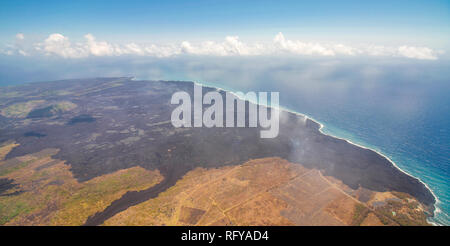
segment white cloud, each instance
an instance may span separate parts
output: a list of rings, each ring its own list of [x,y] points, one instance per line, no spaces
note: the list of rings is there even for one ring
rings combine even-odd
[[[187,41],[181,42],[181,53],[196,55],[202,55],[225,56],[232,56],[239,55],[243,56],[254,55],[258,55],[263,54],[262,50],[262,46],[259,44],[251,44],[253,45],[246,44],[239,40],[239,36],[227,36],[224,41],[220,43],[212,41],[206,41],[199,44],[194,45]]]
[[[12,55],[16,54],[25,55],[37,55],[42,54],[59,56],[65,58],[81,58],[91,56],[112,56],[131,55],[161,57],[168,57],[185,54],[207,56],[235,56],[280,55],[315,56],[355,56],[359,55],[370,56],[401,57],[413,59],[436,60],[441,51],[437,52],[427,47],[404,46],[394,47],[389,47],[381,45],[364,45],[356,47],[340,44],[309,42],[287,39],[280,31],[271,42],[263,43],[247,43],[240,40],[238,36],[227,36],[222,42],[210,41],[206,41],[195,43],[184,41],[178,44],[167,44],[163,45],[130,43],[126,44],[114,44],[103,41],[99,41],[91,34],[86,34],[84,42],[76,43],[72,43],[69,38],[57,33],[51,34],[41,43],[34,44],[34,49],[27,49],[21,41],[25,39],[25,35],[19,32],[16,36],[16,44],[9,47],[1,53]]]
[[[405,57],[418,59],[435,60],[437,59],[436,52],[435,53],[432,49],[425,47],[418,47],[406,46],[402,46],[398,48],[398,52],[400,56],[404,56]]]
[[[68,40],[70,39],[60,34],[56,33],[51,35],[42,43],[36,44],[37,50],[40,51],[42,50],[46,55],[56,55],[60,56],[64,58],[78,58],[87,56],[86,50],[80,45],[74,45]]]
[[[16,39],[19,40],[24,40],[25,38],[24,34],[22,33],[17,33],[16,35]]]
[[[366,47],[365,51],[367,55],[372,56],[393,56],[395,55],[395,51],[396,49],[392,47],[388,47],[377,45],[370,45]]]
[[[113,46],[108,43],[103,41],[99,42],[97,42],[95,38],[92,34],[88,34],[84,36],[87,42],[86,43],[86,48],[89,53],[90,54],[96,56],[110,56],[115,54],[115,50]]]
[[[341,44],[335,44],[337,45],[333,45],[333,49],[336,54],[340,54],[353,56],[359,54],[363,53],[362,52],[361,50],[348,46]]]
[[[145,55],[145,50],[141,47],[138,45],[134,43],[130,43],[125,46],[126,50],[122,50],[119,48],[123,53],[127,53],[127,52],[131,54],[141,55]]]
[[[180,48],[174,45],[170,45],[160,46],[153,44],[146,46],[143,49],[145,50],[145,54],[150,55],[148,56],[163,57],[168,57],[180,54]]]
[[[29,56],[29,54],[25,51],[20,49],[17,51],[20,55],[25,56]]]
[[[304,55],[334,56],[339,55],[347,55],[352,56],[363,53],[362,51],[356,48],[352,47],[342,44],[324,44],[308,42],[304,42],[286,39],[280,31],[275,37],[273,41],[276,47],[280,50],[289,53]]]
[[[15,40],[13,44],[7,44],[5,49],[0,49],[0,54],[11,55],[18,55],[27,56],[31,55],[26,51],[27,48],[24,42],[25,37],[24,34],[20,33],[17,33],[15,37]]]
[[[311,55],[330,56],[334,56],[335,52],[331,49],[325,47],[320,44],[316,43],[306,43],[299,41],[297,41],[287,40],[281,32],[276,35],[274,39],[274,43],[279,50],[284,51],[288,53],[291,53],[303,55]]]

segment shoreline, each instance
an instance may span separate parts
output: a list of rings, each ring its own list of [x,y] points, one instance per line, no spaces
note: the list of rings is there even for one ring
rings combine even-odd
[[[440,201],[431,188],[423,181],[419,178],[413,175],[402,169],[392,160],[389,157],[382,153],[372,148],[355,143],[350,140],[327,133],[323,132],[324,125],[318,121],[305,114],[304,114],[286,109],[282,107],[281,108],[282,110],[298,115],[302,116],[320,125],[319,129],[320,133],[338,139],[346,141],[348,143],[361,148],[373,151],[374,152],[385,158],[397,169],[408,176],[418,180],[421,183],[428,189],[433,196],[435,200],[434,208],[433,213],[433,218],[437,212],[440,212],[440,210],[436,205],[441,202]],[[429,221],[427,221],[431,224],[438,226],[439,224]]]
[[[368,150],[379,155],[377,157],[385,157],[384,163],[387,159],[395,168],[391,170],[392,172],[396,172],[395,169],[400,171],[398,178],[404,179],[403,178],[407,179],[411,178],[416,181],[410,187],[418,186],[417,189],[410,190],[419,197],[428,190],[430,194],[425,195],[427,196],[426,203],[431,205],[432,204],[434,208],[431,212],[427,212],[426,215],[432,212],[432,216],[427,216],[427,222],[433,226],[447,225],[438,220],[436,215],[439,214],[439,216],[446,215],[437,205],[442,204],[442,203],[430,187],[423,181],[419,178],[402,169],[392,160],[388,156],[377,150],[377,146],[372,146],[364,141],[360,144],[353,142],[351,134],[347,136],[344,132],[343,135],[349,138],[335,136],[341,132],[337,131],[333,131],[333,127],[328,129],[331,129],[329,133],[325,132],[327,128],[325,128],[326,125],[304,113],[297,112],[280,105],[269,106],[268,103],[259,103],[252,100],[248,100],[244,97],[238,95],[239,90],[235,90],[232,88],[224,89],[214,84],[209,84],[206,82],[202,83],[193,81],[181,80],[156,80],[154,81],[145,79],[141,79],[130,76],[125,77],[120,77],[125,79],[124,82],[131,82],[135,81],[140,82],[150,82],[189,83],[192,87],[192,84],[199,85],[208,88],[208,90],[216,90],[223,94],[226,92],[236,96],[239,100],[248,101],[251,103],[273,109],[287,114],[292,113],[291,117],[294,117],[293,126],[302,122],[307,122],[308,119],[311,120],[312,126],[314,130],[319,130],[316,133],[336,139],[344,140],[343,144],[347,143],[353,146],[361,148],[360,150]],[[389,163],[387,162],[384,164],[389,168]],[[430,202],[431,198],[434,198],[434,203]],[[401,176],[401,173],[408,175],[406,176]],[[391,175],[386,172],[387,177]],[[360,173],[364,175],[364,170]],[[365,144],[372,147],[364,146]],[[298,123],[294,120],[298,119]],[[358,141],[357,137],[354,141]],[[420,184],[424,185],[420,188]],[[420,191],[420,193],[416,193],[416,191]],[[359,182],[365,182],[363,180]],[[421,183],[417,183],[418,180]],[[431,211],[428,208],[427,211]]]
[[[283,111],[304,117],[312,121],[320,126],[318,130],[321,134],[345,141],[350,144],[364,149],[373,151],[386,159],[398,170],[412,178],[416,179],[426,187],[431,193],[435,200],[433,214],[432,218],[436,216],[436,213],[441,212],[437,205],[440,201],[431,188],[423,181],[419,178],[413,175],[402,169],[392,160],[384,154],[376,150],[366,146],[356,143],[352,142],[351,140],[336,136],[330,133],[326,133],[321,129],[325,128],[325,125],[313,118],[303,113],[297,112],[293,110],[284,107],[278,104],[278,110]],[[199,83],[201,82],[192,81],[193,83],[204,87],[208,87],[213,88],[220,91],[228,92],[232,94],[242,100],[246,100],[247,99],[239,97],[234,91],[227,90],[217,86],[205,84]],[[439,226],[442,225],[428,220],[426,221],[434,226]],[[274,108],[274,107],[266,105],[262,105],[267,107]],[[255,102],[250,102],[255,104],[260,105],[259,103]],[[181,82],[189,82],[187,81],[178,81]]]

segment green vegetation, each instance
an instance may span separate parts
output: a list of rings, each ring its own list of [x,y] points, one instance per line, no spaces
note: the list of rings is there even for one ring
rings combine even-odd
[[[412,196],[406,193],[402,192],[392,191],[391,193],[400,199],[405,200],[405,199],[409,199],[413,198]]]
[[[0,146],[0,160],[3,160],[8,153],[15,147],[19,146],[20,145],[14,142],[9,141]]]
[[[29,205],[24,202],[16,202],[18,203],[8,204],[0,203],[0,225],[4,225],[7,222],[11,220],[19,215],[24,213],[28,213],[31,209],[30,209]]]
[[[9,174],[20,169],[27,167],[31,162],[35,161],[36,160],[29,160],[31,161],[27,161],[21,162],[15,165],[9,166],[3,166],[5,165],[0,166],[0,176],[4,176]]]
[[[40,92],[40,96],[62,96],[72,94],[68,91],[60,90],[48,90],[46,91],[45,91],[41,93]]]
[[[45,103],[45,100],[34,100],[22,103],[17,103],[9,106],[1,110],[1,114],[6,117],[13,118],[22,118],[26,117],[29,112],[33,110],[33,108],[34,108]]]
[[[75,108],[76,104],[66,101],[64,101],[49,105],[45,100],[31,100],[31,101],[20,103],[13,104],[0,110],[0,114],[6,117],[13,118],[26,118],[24,117],[32,118],[49,117],[58,113],[69,111]],[[41,106],[45,107],[37,108]]]
[[[0,90],[0,98],[9,98],[18,97],[22,95],[17,91],[13,91],[5,92]]]
[[[85,182],[82,187],[72,193],[70,197],[57,212],[51,224],[79,225],[83,224],[89,216],[103,210],[113,201],[119,198],[128,190],[138,190],[146,188],[159,182],[159,178],[158,178],[148,171],[136,167],[126,170],[122,170],[115,173],[96,178],[92,180]]]
[[[383,225],[391,225],[392,223],[387,217],[382,215],[378,213],[375,213],[375,214],[380,221]]]
[[[50,157],[56,151],[44,150],[37,153],[13,159],[15,161],[0,162],[0,176],[12,180],[16,185],[5,191],[9,194],[17,192],[11,196],[0,196],[0,224],[15,225],[82,225],[88,217],[104,209],[113,201],[119,198],[128,191],[146,189],[160,182],[163,178],[158,172],[146,170],[140,167],[135,167],[124,169],[80,183],[73,176],[70,170],[70,166],[64,164],[64,162],[55,160]]]
[[[29,113],[28,112],[27,118],[39,118],[50,117],[57,114],[67,111],[68,111],[76,107],[76,105],[70,102],[62,102],[57,104],[33,110]]]
[[[367,207],[361,204],[357,203],[355,206],[353,213],[353,216],[351,225],[360,225],[368,215],[370,211]]]
[[[410,202],[406,199],[401,201],[393,200],[389,200],[386,206],[380,207],[376,209],[376,212],[382,216],[378,216],[384,225],[385,222],[379,217],[384,216],[394,221],[400,225],[405,226],[428,226],[427,218],[424,212],[419,209],[417,209],[419,204],[415,201]]]

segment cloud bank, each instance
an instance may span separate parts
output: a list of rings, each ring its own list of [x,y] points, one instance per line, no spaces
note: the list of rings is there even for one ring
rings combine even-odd
[[[161,45],[153,44],[139,44],[135,43],[121,44],[115,44],[104,41],[99,41],[91,34],[84,35],[84,42],[71,42],[68,37],[58,33],[51,34],[44,41],[30,44],[32,45],[24,46],[25,35],[21,33],[16,35],[16,40],[14,45],[8,45],[0,52],[7,55],[36,55],[55,56],[65,58],[77,58],[130,55],[140,56],[163,57],[170,57],[182,55],[213,56],[267,56],[276,55],[313,56],[326,56],[330,57],[341,56],[364,56],[397,57],[425,60],[438,60],[439,52],[427,47],[420,47],[403,45],[398,47],[385,46],[379,45],[370,45],[350,46],[342,44],[303,42],[299,40],[292,40],[288,39],[280,32],[275,36],[271,42],[261,43],[246,43],[240,40],[238,36],[227,36],[222,42],[208,41],[193,43],[186,41],[176,44],[165,44]]]

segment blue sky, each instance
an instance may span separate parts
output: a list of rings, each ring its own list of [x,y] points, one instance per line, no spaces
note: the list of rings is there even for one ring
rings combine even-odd
[[[0,1],[0,41],[4,43],[13,40],[16,33],[24,33],[27,37],[42,38],[52,33],[60,33],[73,39],[80,39],[89,32],[99,38],[113,42],[161,42],[191,40],[218,40],[228,35],[238,35],[241,39],[250,40],[270,39],[280,31],[294,39],[343,42],[371,42],[385,44],[411,44],[431,46],[435,48],[445,48],[449,46],[450,28],[450,1],[404,1],[400,0],[392,1],[247,1],[88,1],[81,0],[72,1]]]

